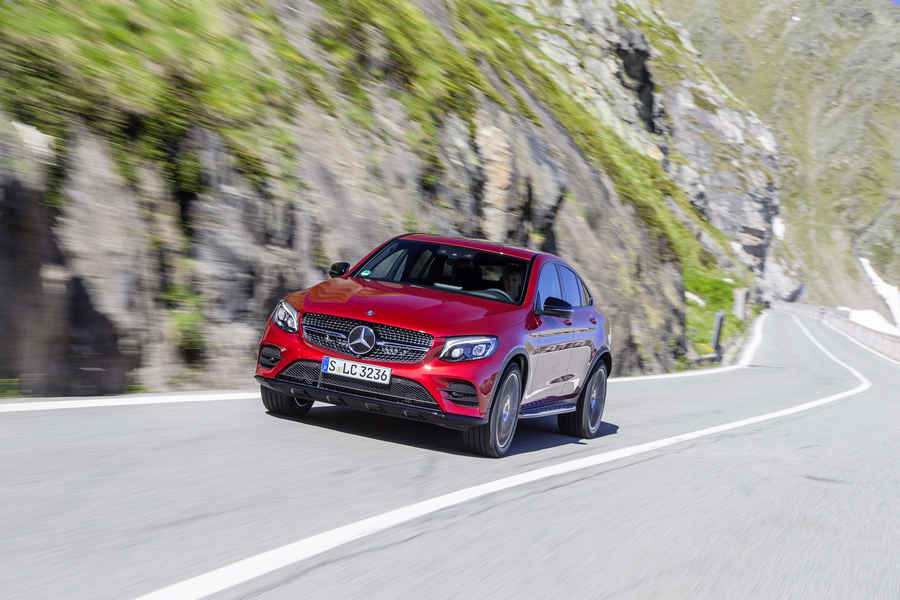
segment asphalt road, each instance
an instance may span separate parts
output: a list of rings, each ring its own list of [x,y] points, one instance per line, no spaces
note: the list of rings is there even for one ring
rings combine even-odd
[[[251,579],[225,569],[234,579],[215,598],[659,598],[899,598],[900,586],[900,367],[869,353],[815,319],[774,310],[763,323],[761,342],[748,367],[698,376],[610,382],[603,437],[585,442],[557,434],[554,420],[522,422],[509,457],[495,460],[466,455],[457,432],[317,405],[304,423],[266,415],[258,398],[0,413],[0,598],[126,598],[140,596],[322,532],[461,489],[583,457],[610,456],[608,462],[527,483],[432,512]],[[801,411],[653,447],[643,444],[824,399],[829,402]],[[173,588],[174,597],[189,597],[186,588]]]

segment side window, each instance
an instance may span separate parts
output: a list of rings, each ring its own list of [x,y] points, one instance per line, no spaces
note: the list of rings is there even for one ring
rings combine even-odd
[[[582,291],[577,277],[574,272],[567,268],[560,265],[558,267],[562,284],[563,299],[574,307],[582,306]]]
[[[587,306],[592,305],[592,298],[583,280],[579,279],[582,295],[582,305]]]
[[[538,283],[538,289],[537,298],[538,306],[542,306],[547,297],[551,297],[562,298],[562,293],[558,276],[555,264],[546,264],[542,269]]]

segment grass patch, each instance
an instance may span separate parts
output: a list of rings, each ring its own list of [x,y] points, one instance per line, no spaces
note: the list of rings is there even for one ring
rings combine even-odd
[[[669,85],[677,83],[689,77],[700,80],[706,80],[715,87],[727,105],[737,109],[744,109],[743,102],[725,89],[711,72],[685,47],[677,30],[665,22],[647,14],[633,6],[624,2],[618,2],[614,8],[623,22],[636,27],[644,33],[658,54],[651,57],[651,69],[658,84]]]
[[[716,113],[718,110],[718,106],[711,101],[701,90],[692,87],[691,92],[694,104],[698,107],[708,112]]]
[[[186,286],[176,285],[169,285],[159,297],[171,311],[171,317],[176,336],[176,347],[183,360],[188,364],[196,364],[202,362],[207,353],[207,344],[205,330],[206,321],[202,311],[204,298]]]
[[[259,0],[251,4],[237,0],[233,0],[231,5],[251,21],[254,27],[270,45],[278,57],[284,70],[292,77],[296,89],[301,91],[322,108],[333,114],[335,106],[323,89],[318,80],[324,77],[324,71],[300,52],[290,42],[274,10],[266,0]]]
[[[417,149],[426,159],[428,166],[426,173],[439,177],[444,170],[437,156],[438,132],[441,122],[451,113],[460,115],[474,131],[474,116],[479,102],[478,91],[504,107],[506,102],[489,83],[482,72],[470,57],[458,51],[421,10],[408,0],[319,0],[327,16],[327,22],[316,33],[316,41],[329,52],[338,70],[340,88],[353,106],[368,112],[371,106],[365,87],[366,80],[377,78],[392,84],[410,117],[422,130],[415,142]],[[383,40],[373,40],[371,28],[381,31],[389,58],[385,72],[375,72],[368,67],[374,44]]]
[[[168,2],[163,0],[143,0],[129,4],[110,0],[61,0],[57,2],[2,2],[0,11],[0,102],[17,118],[59,139],[64,146],[71,122],[80,120],[107,140],[124,178],[134,184],[136,162],[141,159],[159,161],[174,193],[194,193],[198,186],[194,156],[181,157],[180,148],[192,127],[204,127],[221,134],[236,153],[244,171],[260,177],[266,176],[256,144],[241,143],[233,132],[249,132],[251,138],[264,140],[273,121],[293,107],[293,95],[279,83],[277,69],[254,56],[240,34],[253,24],[263,28],[283,62],[294,65],[289,70],[313,98],[320,92],[310,77],[314,69],[295,52],[288,49],[276,17],[270,11],[257,18],[247,10],[236,15],[229,0]]]
[[[320,240],[314,244],[313,253],[313,262],[316,267],[324,273],[327,273],[331,263],[325,251],[324,245]]]
[[[734,298],[733,291],[739,285],[724,281],[718,278],[688,270],[684,275],[685,288],[703,299],[706,304],[702,306],[690,301],[686,303],[686,326],[687,336],[695,350],[701,354],[715,352],[711,344],[713,336],[717,311],[722,310],[726,312],[721,337],[721,342],[736,334],[746,331],[747,324],[731,314]]]
[[[404,231],[408,233],[413,232],[417,232],[419,229],[419,223],[417,217],[412,213],[407,213],[404,217],[403,221],[403,225]]]
[[[176,346],[186,364],[196,364],[202,362],[207,352],[207,346],[205,334],[205,318],[199,310],[183,310],[173,313],[172,320],[177,336]]]
[[[755,320],[765,309],[764,305],[760,303],[754,303],[751,307],[751,320]]]
[[[14,378],[9,379],[0,379],[0,398],[6,398],[17,397],[23,395],[19,387],[19,380]]]
[[[193,308],[199,308],[202,304],[203,298],[188,287],[181,285],[168,285],[158,298],[170,308],[175,308],[185,306]]]
[[[653,58],[654,76],[660,83],[667,84],[682,80],[689,71],[687,70],[694,61],[685,59],[689,54],[684,46],[677,31],[666,23],[648,17],[634,7],[624,2],[618,2],[614,8],[623,22],[638,28],[646,35],[650,43],[660,55]]]

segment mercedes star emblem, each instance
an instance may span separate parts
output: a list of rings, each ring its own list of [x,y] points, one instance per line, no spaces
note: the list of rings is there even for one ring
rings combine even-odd
[[[374,331],[367,326],[360,325],[351,330],[348,337],[348,345],[351,351],[358,355],[364,355],[371,351],[375,346],[376,339]]]

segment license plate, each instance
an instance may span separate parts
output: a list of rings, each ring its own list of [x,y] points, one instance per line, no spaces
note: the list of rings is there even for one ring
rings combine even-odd
[[[392,369],[338,358],[325,356],[322,361],[322,372],[384,385],[389,385]]]

